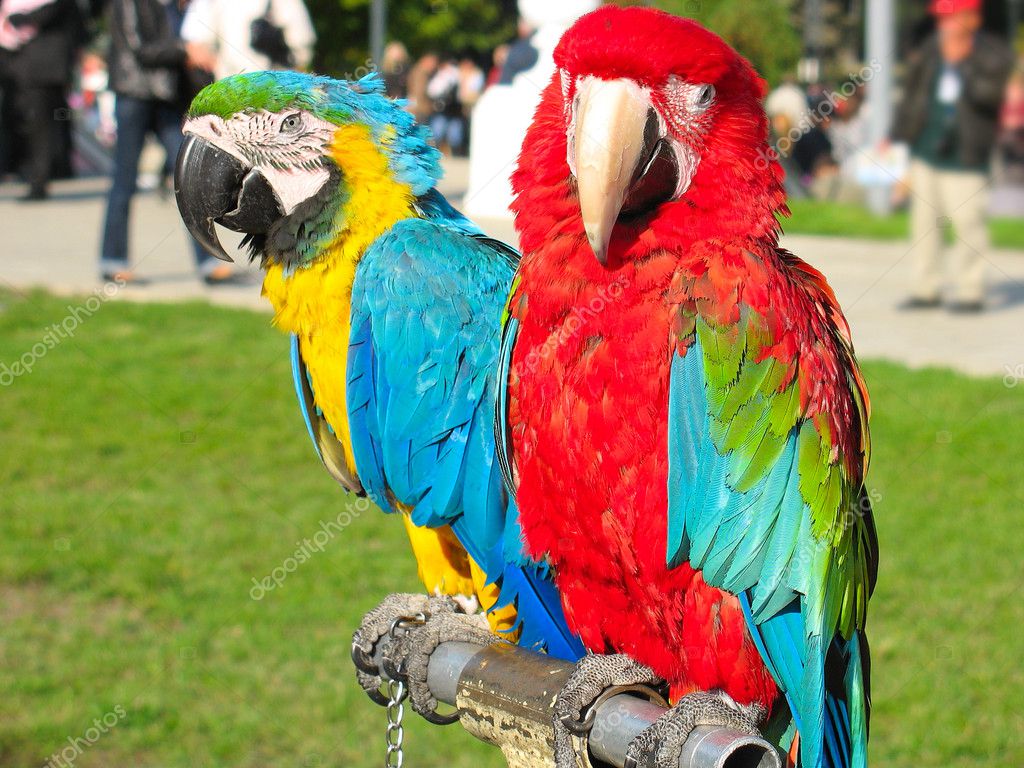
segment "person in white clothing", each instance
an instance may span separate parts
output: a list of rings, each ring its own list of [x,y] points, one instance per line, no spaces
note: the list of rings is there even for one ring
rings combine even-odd
[[[280,68],[307,69],[311,61],[316,35],[308,12],[302,0],[193,0],[184,19],[181,35],[197,59],[204,50],[215,55],[214,76],[219,79],[237,73]],[[260,20],[269,21],[269,26],[280,30],[286,61],[274,60],[268,54],[254,49],[254,22]],[[279,34],[271,30],[271,36]]]

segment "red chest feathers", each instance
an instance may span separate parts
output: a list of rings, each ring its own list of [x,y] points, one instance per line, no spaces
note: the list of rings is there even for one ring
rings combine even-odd
[[[631,264],[585,276],[568,269],[555,280],[534,278],[527,263],[522,270],[519,297],[512,309],[520,324],[512,361],[510,419],[520,480],[519,497],[531,500],[531,509],[564,508],[559,515],[531,515],[528,545],[556,556],[562,547],[625,547],[638,535],[657,538],[664,545],[664,521],[651,527],[652,517],[646,510],[665,506],[667,469],[666,428],[671,347],[668,334],[670,311],[665,295],[672,264],[668,257],[640,272]]]
[[[677,259],[665,254],[607,269],[583,260],[575,269],[570,259],[556,277],[538,272],[530,261],[523,262],[512,312],[520,324],[513,353],[508,416],[518,477],[517,499],[528,552],[549,558],[554,566],[570,622],[591,650],[625,652],[652,667],[678,687],[724,687],[742,701],[773,699],[775,686],[747,684],[753,667],[764,670],[746,633],[736,599],[709,587],[686,565],[670,570],[666,567],[668,384],[672,356],[670,286]],[[734,648],[730,653],[710,650],[716,644]],[[692,615],[684,631],[684,614]]]

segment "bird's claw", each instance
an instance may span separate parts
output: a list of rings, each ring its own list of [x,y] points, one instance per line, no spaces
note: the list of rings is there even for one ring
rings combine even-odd
[[[392,669],[401,675],[408,687],[410,704],[413,710],[432,723],[442,725],[458,721],[458,712],[444,716],[437,712],[438,702],[429,689],[427,679],[430,656],[440,644],[447,642],[467,642],[482,646],[504,641],[492,633],[483,614],[468,615],[453,610],[428,614],[423,622],[411,626],[404,632],[397,634],[392,641],[385,646],[383,652],[383,666],[386,671]]]
[[[635,661],[626,654],[609,655],[587,655],[580,660],[556,699],[553,721],[554,729],[555,763],[558,768],[574,768],[580,764],[574,744],[574,737],[582,737],[590,732],[597,706],[608,696],[628,691],[642,692],[649,697],[657,697],[656,689],[664,683],[650,668]]]
[[[429,616],[455,612],[459,607],[449,597],[434,597],[422,594],[397,593],[390,595],[379,605],[367,613],[353,636],[351,655],[359,684],[373,701],[383,706],[389,701],[380,691],[383,681],[377,655],[379,644],[383,655],[384,648],[407,625],[424,619]]]
[[[758,706],[745,707],[737,704],[728,696],[719,692],[699,692],[686,695],[655,722],[632,740],[627,749],[624,768],[674,768],[679,765],[685,743],[693,729],[699,726],[711,726],[728,728],[752,735],[759,735],[758,724],[763,720],[766,713]]]

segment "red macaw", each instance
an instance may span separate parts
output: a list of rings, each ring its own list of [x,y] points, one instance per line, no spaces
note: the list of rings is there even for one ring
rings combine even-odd
[[[580,19],[564,36],[555,53],[557,72],[545,90],[513,177],[516,219],[523,255],[507,311],[497,419],[508,479],[515,489],[527,552],[552,564],[571,626],[592,652],[630,657],[586,658],[559,703],[560,717],[575,719],[603,686],[660,676],[669,683],[676,707],[631,745],[631,757],[642,764],[674,757],[694,724],[761,726],[802,766],[865,766],[869,699],[866,611],[877,570],[877,541],[864,483],[869,450],[868,399],[838,302],[821,274],[779,246],[777,214],[787,214],[781,170],[768,149],[763,82],[746,60],[699,24],[650,9],[607,6]],[[559,738],[559,764],[569,761],[563,729]]]

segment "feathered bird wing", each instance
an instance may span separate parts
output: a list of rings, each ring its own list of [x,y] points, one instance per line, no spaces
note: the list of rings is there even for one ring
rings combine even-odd
[[[732,283],[710,269],[699,276],[679,277],[680,310],[672,330],[677,344],[672,363],[669,408],[668,563],[688,563],[703,572],[705,582],[739,596],[750,631],[765,663],[788,700],[800,734],[802,765],[864,766],[868,709],[866,640],[863,633],[867,602],[877,570],[877,544],[871,510],[862,485],[868,450],[866,392],[854,361],[846,324],[822,275],[783,251],[760,257],[745,250],[734,256],[744,263],[734,274],[746,276]],[[783,278],[760,282],[766,257]]]
[[[503,243],[439,222],[411,218],[397,224],[375,242],[363,257],[353,287],[347,391],[349,417],[359,476],[368,493],[375,498],[394,499],[411,508],[412,523],[421,527],[451,526],[461,544],[499,592],[496,607],[514,606],[520,645],[545,648],[554,655],[578,657],[583,649],[567,627],[547,568],[523,558],[515,510],[505,490],[496,456],[493,420],[501,312],[519,255]]]

